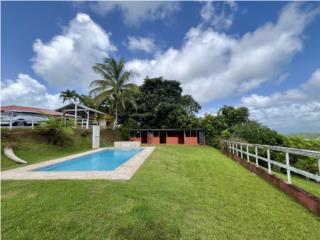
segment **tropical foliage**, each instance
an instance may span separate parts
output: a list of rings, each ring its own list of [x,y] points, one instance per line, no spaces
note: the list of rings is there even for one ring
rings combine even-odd
[[[103,78],[96,80],[90,83],[90,95],[94,97],[96,101],[99,105],[109,101],[109,107],[113,112],[115,117],[114,126],[115,129],[118,125],[119,109],[126,109],[127,104],[131,104],[132,106],[136,106],[134,97],[138,90],[138,87],[134,84],[129,82],[130,77],[133,73],[125,70],[125,63],[124,59],[120,59],[120,61],[117,61],[113,58],[106,58],[103,63],[98,63],[93,66],[93,70],[97,73]]]
[[[206,141],[209,145],[218,146],[222,137],[223,139],[231,137],[231,132],[233,127],[239,124],[243,124],[244,123],[249,122],[249,113],[248,109],[244,107],[236,108],[229,106],[224,106],[218,111],[217,115],[206,114],[201,120],[201,127],[205,130],[206,134]]]
[[[73,139],[74,131],[71,127],[72,123],[68,121],[66,125],[63,120],[59,118],[55,118],[51,117],[48,121],[41,123],[38,127],[37,125],[37,130],[39,134],[43,136],[45,140],[54,145],[65,146],[72,144]]]
[[[78,94],[75,90],[71,90],[67,89],[66,91],[62,91],[60,94],[60,98],[62,99],[63,103],[67,101],[75,103],[76,101],[77,103],[79,99],[79,95]]]
[[[136,97],[137,108],[123,114],[122,121],[131,127],[150,128],[181,128],[194,127],[198,124],[198,120],[195,114],[200,108],[200,105],[189,95],[182,95],[182,89],[178,81],[169,81],[160,77],[158,78],[146,78],[140,88],[140,92]]]

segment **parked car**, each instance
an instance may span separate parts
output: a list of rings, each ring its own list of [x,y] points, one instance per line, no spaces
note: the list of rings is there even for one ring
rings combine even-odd
[[[48,120],[48,117],[43,115],[34,115],[19,113],[14,113],[12,117],[12,125],[15,126],[31,126],[33,120],[34,125],[39,125],[40,123]],[[6,114],[1,114],[1,126],[9,126],[10,124],[10,115]]]

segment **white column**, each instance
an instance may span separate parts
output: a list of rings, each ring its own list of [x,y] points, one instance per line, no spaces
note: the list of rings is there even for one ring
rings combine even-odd
[[[84,121],[82,117],[81,119],[81,127],[82,129],[84,125]]]
[[[241,153],[239,154],[241,154],[241,158],[243,158],[243,151],[242,144],[240,144],[240,149]]]
[[[74,125],[76,128],[77,124],[77,105],[75,102],[75,110],[74,119],[75,117],[74,121]]]
[[[11,112],[10,115],[10,119],[9,130],[13,129],[12,128],[12,124],[13,112]]]
[[[87,115],[86,128],[87,129],[89,129],[89,113],[91,112],[87,111],[86,110]]]
[[[247,152],[246,156],[247,154],[247,161],[249,162],[250,161],[249,154],[249,145],[246,145]]]
[[[257,168],[259,166],[258,161],[258,149],[255,145],[255,150],[256,164]]]
[[[267,149],[267,153],[268,165],[268,173],[271,174],[272,174],[271,166],[270,159],[271,161],[270,156],[270,149]]]
[[[291,184],[292,183],[291,176],[290,165],[289,158],[289,154],[287,151],[285,154],[286,159],[286,163],[287,171],[288,184]]]
[[[95,148],[99,148],[100,146],[100,126],[93,126],[92,131],[92,146],[93,150]]]
[[[34,117],[32,113],[31,117],[32,115],[32,129],[34,129]]]

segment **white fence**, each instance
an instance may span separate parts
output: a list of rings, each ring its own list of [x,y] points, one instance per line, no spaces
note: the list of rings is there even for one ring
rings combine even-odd
[[[248,162],[250,161],[250,156],[255,159],[255,163],[258,168],[259,164],[259,160],[266,162],[268,166],[268,173],[272,175],[272,170],[271,166],[274,165],[287,170],[287,181],[290,185],[292,183],[291,178],[291,172],[301,175],[314,180],[320,183],[320,152],[318,151],[307,150],[282,147],[265,145],[253,144],[246,143],[233,141],[228,141],[226,140],[224,141],[227,145],[228,151],[234,155],[238,156],[242,158],[245,156]],[[318,167],[318,174],[314,174],[297,168],[290,165],[290,154],[311,157],[315,158],[315,161],[317,161]],[[285,164],[271,159],[270,154],[271,151],[282,152],[285,154]],[[267,157],[259,156],[259,150],[266,150]],[[254,149],[254,153],[250,153],[250,147]]]

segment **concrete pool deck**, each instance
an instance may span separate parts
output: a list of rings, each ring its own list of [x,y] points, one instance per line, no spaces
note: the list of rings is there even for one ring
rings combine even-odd
[[[143,150],[136,154],[127,161],[115,169],[111,171],[32,171],[38,168],[43,167],[62,162],[87,155],[93,153],[114,148],[102,148],[68,156],[56,159],[38,163],[35,163],[27,166],[14,169],[8,170],[1,172],[1,180],[48,180],[67,179],[90,180],[94,179],[115,180],[130,180],[135,173],[149,156],[154,151],[155,147],[143,147],[142,146]]]

